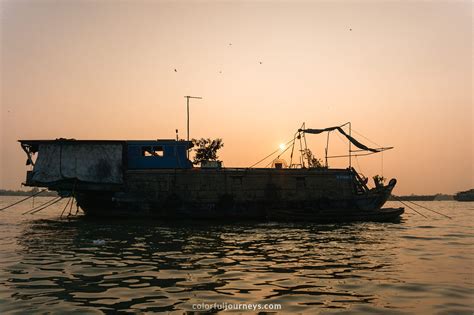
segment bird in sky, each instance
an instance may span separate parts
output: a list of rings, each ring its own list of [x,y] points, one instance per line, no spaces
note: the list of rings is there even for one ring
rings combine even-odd
[[[177,72],[177,69],[174,69],[174,72]]]

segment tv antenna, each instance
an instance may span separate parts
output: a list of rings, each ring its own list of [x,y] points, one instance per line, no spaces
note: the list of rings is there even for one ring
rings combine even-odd
[[[202,99],[202,97],[190,96],[184,96],[187,100],[187,140],[189,143],[189,127],[190,123],[189,106],[189,100],[192,99]],[[187,151],[187,156],[189,160],[189,148]]]

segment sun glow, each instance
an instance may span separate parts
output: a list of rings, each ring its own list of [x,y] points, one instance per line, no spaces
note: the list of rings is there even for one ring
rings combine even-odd
[[[285,144],[280,144],[279,146],[280,150],[284,151],[283,150],[287,147],[286,146]]]

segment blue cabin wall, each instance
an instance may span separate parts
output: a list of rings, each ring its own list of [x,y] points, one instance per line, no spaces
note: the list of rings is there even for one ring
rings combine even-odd
[[[186,141],[175,141],[171,140],[159,141],[127,141],[127,161],[128,169],[159,169],[176,168],[180,169],[185,168],[192,168],[192,163],[187,158],[187,150],[190,146],[190,143]]]

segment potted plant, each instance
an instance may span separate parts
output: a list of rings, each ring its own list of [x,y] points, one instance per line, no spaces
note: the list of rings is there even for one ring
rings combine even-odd
[[[212,139],[214,140],[202,138],[200,139],[192,139],[193,144],[196,148],[194,149],[195,153],[193,164],[200,164],[202,168],[220,168],[223,162],[218,160],[217,151],[224,146],[222,139]]]

